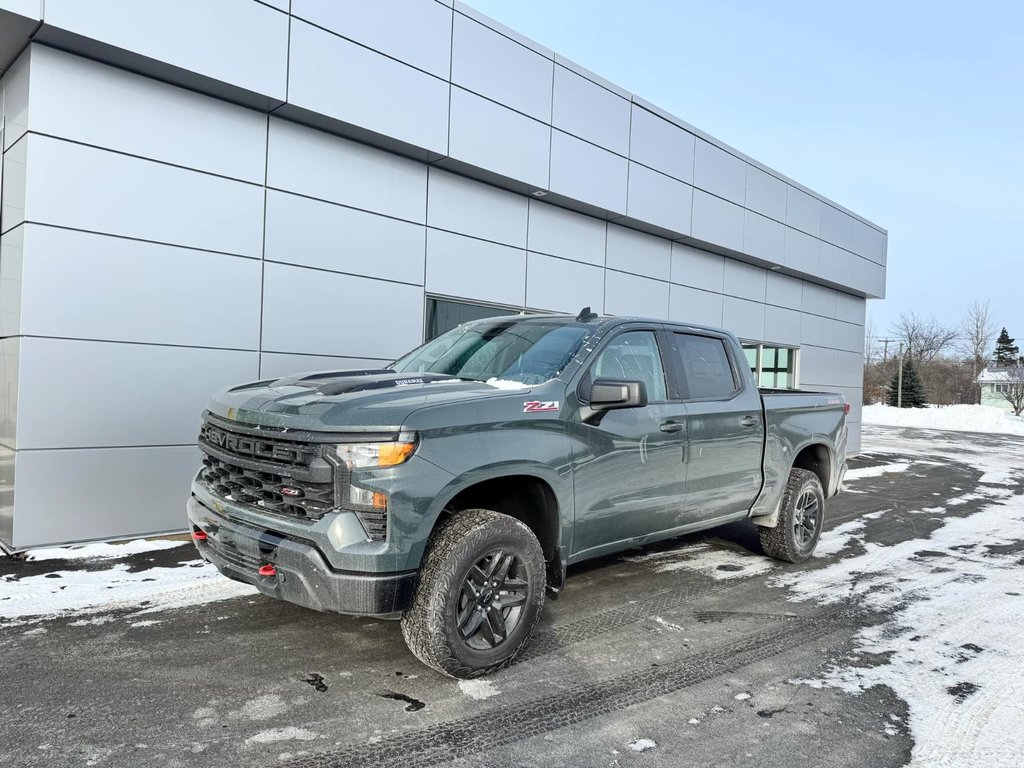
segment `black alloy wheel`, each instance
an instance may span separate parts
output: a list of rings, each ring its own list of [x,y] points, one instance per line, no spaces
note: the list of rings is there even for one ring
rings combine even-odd
[[[800,550],[806,550],[815,541],[821,521],[821,508],[818,502],[818,498],[813,489],[807,488],[800,496],[795,505],[793,521],[794,540]]]
[[[478,650],[493,649],[506,641],[519,625],[527,599],[529,584],[522,560],[513,553],[498,548],[478,560],[469,570],[463,582],[457,621],[460,636],[469,647]]]

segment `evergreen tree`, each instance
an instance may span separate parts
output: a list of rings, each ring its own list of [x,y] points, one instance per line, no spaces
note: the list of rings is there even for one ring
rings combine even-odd
[[[907,408],[911,407],[922,408],[926,406],[926,395],[924,387],[912,359],[908,356],[905,360],[903,367],[902,394],[902,407]],[[899,401],[898,395],[899,389],[899,369],[897,364],[887,391],[887,405],[897,408]]]
[[[1006,367],[1011,366],[1017,363],[1020,357],[1019,347],[1015,344],[1015,340],[1009,336],[1006,328],[1004,326],[997,340],[995,350],[995,361],[998,367]]]

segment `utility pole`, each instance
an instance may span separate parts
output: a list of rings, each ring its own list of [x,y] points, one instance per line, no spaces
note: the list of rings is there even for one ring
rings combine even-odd
[[[898,408],[902,409],[902,399],[903,395],[902,391],[904,359],[903,352],[903,342],[900,343],[899,362],[898,385]]]
[[[887,338],[882,340],[884,344],[883,359],[883,364],[887,362],[888,352],[888,347],[891,340]]]

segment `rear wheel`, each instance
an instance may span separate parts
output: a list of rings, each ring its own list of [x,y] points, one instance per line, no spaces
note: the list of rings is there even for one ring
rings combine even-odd
[[[466,510],[441,523],[432,535],[421,568],[412,607],[403,615],[401,625],[404,638],[411,651],[425,664],[450,676],[468,678],[489,674],[508,665],[529,640],[540,616],[544,601],[546,578],[544,557],[538,539],[525,524],[511,517],[488,510]]]
[[[764,552],[773,558],[794,563],[803,562],[811,556],[820,537],[825,507],[824,491],[817,475],[811,471],[800,469],[792,469],[784,494],[777,526],[773,528],[759,527],[760,541]]]

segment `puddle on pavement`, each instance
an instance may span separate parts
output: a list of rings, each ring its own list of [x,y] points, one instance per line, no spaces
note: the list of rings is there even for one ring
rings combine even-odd
[[[323,676],[318,673],[310,673],[303,681],[312,686],[316,691],[322,693],[327,692],[328,688]]]
[[[407,703],[404,709],[407,712],[414,712],[422,709],[426,706],[425,702],[395,691],[386,690],[377,694],[379,697]]]

